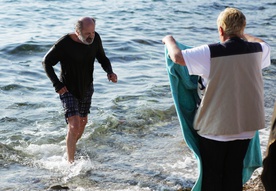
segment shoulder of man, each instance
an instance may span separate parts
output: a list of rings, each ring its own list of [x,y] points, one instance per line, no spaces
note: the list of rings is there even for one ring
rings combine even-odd
[[[98,38],[101,39],[101,38],[98,32],[95,31],[95,37],[93,38],[98,39]]]
[[[55,43],[55,45],[61,44],[67,41],[70,37],[70,35],[69,34],[65,34],[65,35],[58,39]]]

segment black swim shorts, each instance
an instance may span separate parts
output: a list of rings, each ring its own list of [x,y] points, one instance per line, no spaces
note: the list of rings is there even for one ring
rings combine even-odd
[[[67,118],[73,116],[78,115],[81,117],[85,117],[90,113],[91,101],[94,90],[93,85],[91,85],[91,86],[86,93],[87,94],[83,97],[85,98],[79,99],[75,98],[70,92],[67,92],[61,95],[60,96],[61,101],[64,109],[66,121],[67,123]]]

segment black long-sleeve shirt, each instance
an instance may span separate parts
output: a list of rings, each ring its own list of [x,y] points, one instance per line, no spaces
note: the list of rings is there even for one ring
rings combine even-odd
[[[103,48],[101,39],[98,33],[96,31],[94,39],[93,44],[87,45],[76,42],[68,34],[59,39],[53,46],[45,56],[42,63],[46,73],[52,82],[55,89],[57,93],[62,87],[66,86],[69,92],[70,92],[77,98],[82,98],[84,95],[87,89],[93,82],[94,62],[96,58],[101,65],[104,71],[108,74],[113,73],[112,68],[110,61],[106,56]],[[53,67],[60,62],[61,68],[60,78],[57,77]]]

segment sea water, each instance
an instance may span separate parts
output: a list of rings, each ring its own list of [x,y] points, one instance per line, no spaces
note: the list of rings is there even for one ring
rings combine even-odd
[[[184,142],[171,95],[164,57],[164,45],[160,42],[165,35],[172,34],[179,42],[192,46],[209,43],[218,42],[216,19],[219,13],[227,6],[236,7],[243,11],[247,18],[246,32],[262,38],[271,45],[272,66],[264,70],[266,129],[260,131],[262,152],[265,152],[276,92],[275,39],[276,23],[275,14],[276,2],[272,0],[248,2],[240,1],[188,0],[184,1],[176,0],[120,0],[82,1],[72,0],[68,1],[48,0],[0,0],[0,151],[0,191],[45,190],[57,185],[80,191],[93,190],[109,191],[178,190],[190,189],[197,179],[197,164],[195,158]],[[60,101],[44,71],[41,62],[44,55],[59,38],[65,34],[74,31],[74,23],[81,16],[96,17],[96,31],[101,35],[106,54],[111,60],[114,72],[118,75],[118,84],[109,83],[99,64],[95,63],[94,83],[95,88],[89,120],[82,139],[78,142],[75,163],[70,166],[66,160],[66,145],[65,138],[67,130]],[[59,73],[59,64],[54,69]]]

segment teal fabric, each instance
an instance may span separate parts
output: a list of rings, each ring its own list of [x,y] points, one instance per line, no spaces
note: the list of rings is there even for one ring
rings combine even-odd
[[[253,171],[262,166],[262,156],[260,147],[259,132],[257,131],[254,137],[251,141],[244,160],[243,177],[243,183],[245,183],[249,180],[252,175]]]
[[[168,52],[165,46],[165,54],[166,66],[168,73],[172,95],[177,114],[180,124],[182,130],[183,138],[187,145],[194,154],[198,164],[198,178],[193,187],[192,191],[201,191],[202,173],[202,168],[198,142],[198,136],[196,132],[193,127],[193,123],[196,110],[196,106],[199,99],[197,91],[197,84],[198,76],[190,76],[188,72],[187,67],[181,66],[172,62],[168,55]],[[254,137],[251,141],[244,162],[243,179],[243,183],[247,182],[251,176],[254,170],[262,165],[262,159],[260,147],[259,136],[258,131]],[[178,47],[183,50],[191,47],[177,42]]]

